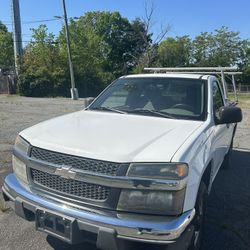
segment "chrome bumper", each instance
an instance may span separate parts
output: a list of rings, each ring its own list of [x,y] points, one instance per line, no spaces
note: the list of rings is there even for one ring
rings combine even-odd
[[[195,209],[188,211],[177,217],[169,216],[151,216],[134,214],[107,212],[93,210],[77,209],[58,202],[58,203],[32,193],[22,186],[14,174],[11,174],[6,177],[2,189],[5,197],[14,202],[15,212],[22,217],[23,212],[17,210],[27,210],[33,213],[38,209],[50,212],[58,215],[70,217],[76,219],[79,230],[89,231],[98,235],[103,231],[112,233],[115,238],[135,241],[155,243],[163,244],[174,243],[181,235],[188,226],[195,215]]]

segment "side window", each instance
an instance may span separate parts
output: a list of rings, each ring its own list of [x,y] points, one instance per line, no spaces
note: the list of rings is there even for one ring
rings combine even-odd
[[[224,103],[222,98],[221,91],[219,87],[218,82],[213,82],[213,108],[215,117],[216,118],[214,119],[219,118],[219,111],[222,106],[224,106]]]

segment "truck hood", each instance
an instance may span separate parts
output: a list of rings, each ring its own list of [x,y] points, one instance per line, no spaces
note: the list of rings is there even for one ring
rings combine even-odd
[[[108,112],[90,111],[85,110],[73,113],[52,119],[38,124],[22,131],[20,135],[34,146],[58,152],[85,157],[116,162],[170,162],[175,153],[185,141],[203,122],[199,121],[180,120],[129,114],[121,114]]]

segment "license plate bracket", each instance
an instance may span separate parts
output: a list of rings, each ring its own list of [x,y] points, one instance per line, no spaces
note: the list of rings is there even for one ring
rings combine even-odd
[[[75,219],[65,217],[51,213],[47,211],[44,211],[39,209],[37,210],[36,211],[36,230],[44,232],[49,234],[60,239],[72,244],[73,242],[73,231],[76,231],[77,226],[76,223]]]

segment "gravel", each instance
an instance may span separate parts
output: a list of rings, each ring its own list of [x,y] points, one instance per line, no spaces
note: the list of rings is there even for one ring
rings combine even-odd
[[[204,232],[204,243],[202,249],[238,250],[250,249],[250,181],[249,177],[250,165],[250,108],[243,110],[244,119],[243,122],[239,124],[234,142],[234,149],[232,157],[232,167],[228,170],[221,170],[215,180],[211,193],[209,197],[207,221]],[[7,173],[11,172],[11,149],[17,134],[25,128],[44,120],[70,112],[81,110],[84,102],[82,99],[75,101],[63,98],[30,98],[15,96],[0,95],[0,187],[2,184],[3,180]],[[45,234],[35,231],[34,227],[34,223],[25,221],[14,214],[13,210],[9,209],[5,212],[1,212],[1,207],[4,207],[0,198],[0,249],[8,250],[23,249],[78,249],[93,250],[97,248],[87,243],[75,246],[70,246]]]
[[[242,122],[238,124],[237,132],[236,136],[234,140],[234,147],[238,149],[246,150],[250,150],[250,109],[244,109],[243,112],[243,120]]]

